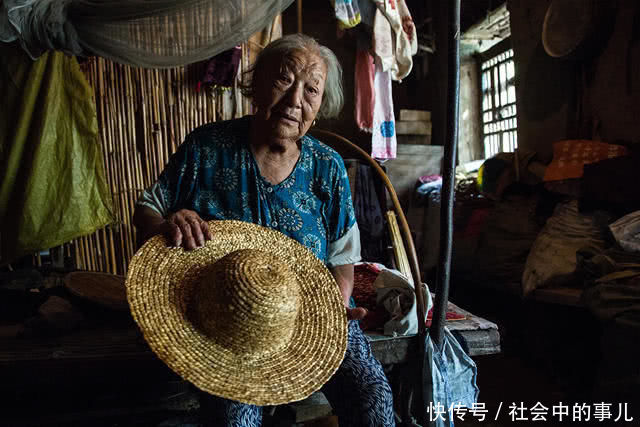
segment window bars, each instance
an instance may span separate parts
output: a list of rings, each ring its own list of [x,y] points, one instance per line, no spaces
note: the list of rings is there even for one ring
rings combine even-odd
[[[516,106],[515,73],[513,54],[513,49],[508,49],[481,63],[482,105],[482,118],[485,158],[491,157],[500,152],[513,152],[517,147],[517,129]]]

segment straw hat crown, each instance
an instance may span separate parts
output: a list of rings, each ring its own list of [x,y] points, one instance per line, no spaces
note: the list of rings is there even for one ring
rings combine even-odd
[[[201,277],[194,290],[193,303],[194,322],[202,332],[232,352],[252,359],[268,356],[284,348],[289,342],[293,333],[299,308],[299,288],[296,275],[278,258],[266,251],[255,249],[243,249],[232,252],[215,262],[210,273]]]
[[[149,346],[170,368],[202,390],[217,396],[255,405],[275,405],[305,398],[322,386],[338,368],[344,356],[347,344],[347,319],[340,291],[330,271],[308,248],[279,232],[254,224],[230,220],[208,222],[212,237],[201,249],[190,251],[168,247],[165,237],[156,236],[145,243],[131,260],[126,280],[127,296],[132,314]]]

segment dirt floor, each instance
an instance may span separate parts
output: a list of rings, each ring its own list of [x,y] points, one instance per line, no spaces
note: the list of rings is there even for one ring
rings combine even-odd
[[[455,301],[476,314],[490,319],[500,326],[503,354],[476,358],[480,391],[479,401],[487,410],[485,421],[479,421],[480,413],[468,413],[464,421],[456,420],[455,426],[475,426],[500,427],[524,425],[549,426],[575,425],[622,426],[640,426],[640,368],[638,364],[640,349],[637,331],[626,330],[618,325],[603,325],[583,308],[524,301],[519,298],[484,291],[465,295],[454,294]]]

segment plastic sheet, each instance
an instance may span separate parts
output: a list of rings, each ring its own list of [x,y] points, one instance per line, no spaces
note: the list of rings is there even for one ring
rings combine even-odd
[[[0,264],[6,264],[23,255],[56,246],[80,236],[89,234],[113,221],[112,203],[104,174],[103,158],[98,138],[98,127],[93,92],[75,59],[58,52],[47,53],[34,62],[15,45],[0,45],[0,108],[2,112],[0,120]]]

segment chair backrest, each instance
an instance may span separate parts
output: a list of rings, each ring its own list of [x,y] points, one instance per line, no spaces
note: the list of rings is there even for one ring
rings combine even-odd
[[[411,278],[415,284],[417,303],[418,324],[421,332],[424,332],[426,315],[425,310],[425,299],[422,290],[419,265],[413,240],[407,221],[394,188],[391,182],[386,174],[379,164],[365,151],[355,144],[347,139],[335,133],[325,130],[315,128],[309,131],[315,137],[325,144],[331,147],[345,159],[352,158],[360,160],[370,165],[373,171],[378,174],[386,189],[391,202],[393,215],[388,215],[388,219],[392,220],[397,219],[397,225],[399,229],[399,234],[402,238],[402,244],[407,255]]]

